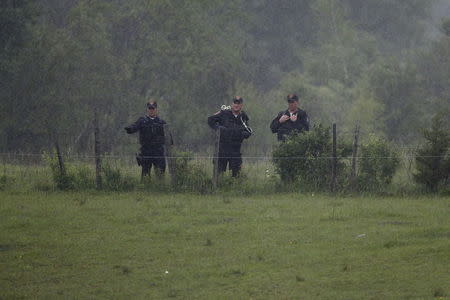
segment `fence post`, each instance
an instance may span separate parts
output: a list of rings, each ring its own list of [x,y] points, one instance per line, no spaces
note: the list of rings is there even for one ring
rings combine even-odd
[[[171,184],[174,185],[176,181],[176,178],[175,159],[173,151],[173,140],[169,125],[165,123],[164,128],[165,149],[165,151],[166,159],[170,177],[171,179]]]
[[[356,124],[355,129],[354,135],[354,139],[352,153],[352,159],[351,178],[351,185],[352,191],[356,191],[356,167],[357,157],[358,147],[359,133],[360,127],[359,129],[359,124]]]
[[[60,175],[65,176],[66,174],[65,166],[64,163],[62,155],[60,149],[59,143],[57,139],[56,138],[54,143],[55,145],[56,153],[58,161],[60,171]]]
[[[6,157],[6,153],[4,154],[2,154],[3,170],[3,175],[5,179],[6,177],[6,161],[7,161]],[[10,161],[9,159],[8,161]]]
[[[102,181],[101,172],[102,169],[101,164],[100,134],[98,118],[98,114],[96,110],[95,109],[94,116],[94,149],[95,155],[96,175],[96,187],[97,189],[101,189],[102,185]]]
[[[214,151],[213,162],[213,176],[212,181],[214,189],[216,189],[218,185],[219,175],[219,170],[218,166],[219,158],[220,138],[220,128],[216,130],[215,141]]]
[[[335,192],[336,190],[336,181],[337,163],[337,156],[336,145],[337,141],[336,132],[336,125],[337,124],[333,123],[333,134],[332,153],[332,165],[331,184],[331,192]]]

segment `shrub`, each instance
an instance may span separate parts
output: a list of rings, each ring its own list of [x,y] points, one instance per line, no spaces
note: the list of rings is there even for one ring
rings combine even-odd
[[[358,161],[358,177],[357,175],[358,190],[363,191],[380,191],[390,184],[400,162],[398,155],[390,148],[388,143],[383,139],[373,136],[371,136],[367,142],[361,145],[361,149]]]
[[[424,185],[430,191],[437,191],[440,186],[444,187],[449,184],[450,174],[450,153],[449,149],[450,145],[450,132],[443,119],[443,115],[436,115],[433,119],[431,127],[432,128],[423,130],[423,135],[426,141],[424,145],[418,150],[416,158],[416,167],[417,171],[414,175],[415,181]]]
[[[120,169],[116,168],[112,168],[109,164],[105,164],[103,168],[103,189],[117,191],[127,191],[132,190],[136,186],[136,182],[134,178],[129,177],[122,175]]]
[[[74,184],[76,189],[94,189],[95,187],[95,174],[93,170],[87,166],[85,165],[77,165],[76,167],[74,166],[69,166],[69,168],[68,168],[70,172],[74,172]]]
[[[202,193],[206,193],[212,191],[212,180],[207,174],[202,167],[196,164],[192,161],[193,157],[192,153],[184,151],[174,151],[174,159],[172,159],[172,170],[173,174],[171,174],[172,178],[172,188],[177,191],[194,191]]]
[[[67,169],[67,165],[65,170],[61,171],[58,161],[55,155],[49,154],[48,155],[44,155],[44,158],[47,162],[51,169],[53,182],[55,183],[57,189],[62,190],[71,190],[75,188],[75,175],[70,173]]]
[[[95,188],[95,183],[93,171],[87,166],[81,165],[76,166],[71,164],[65,163],[65,169],[63,173],[61,171],[57,157],[53,154],[45,154],[44,158],[50,167],[52,174],[52,178],[55,185],[57,189],[62,190],[73,190],[90,189]]]
[[[0,178],[0,191],[6,190],[6,189],[14,183],[14,178],[5,175],[1,175]]]
[[[331,180],[332,146],[330,128],[319,124],[313,127],[312,131],[292,135],[284,142],[280,143],[273,152],[273,160],[276,172],[279,174],[283,182],[291,183],[296,182],[300,184],[302,188],[309,190],[325,190],[330,186]],[[348,170],[347,166],[342,162],[342,159],[338,159],[338,164],[337,172],[338,176],[338,185],[342,186],[347,177]],[[351,148],[348,144],[341,144],[337,152],[338,158],[348,155]]]

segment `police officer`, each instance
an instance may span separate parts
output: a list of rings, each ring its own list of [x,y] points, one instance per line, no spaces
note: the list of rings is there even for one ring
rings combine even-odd
[[[208,125],[215,130],[220,130],[219,150],[218,169],[220,173],[225,172],[227,167],[232,170],[232,176],[234,177],[238,176],[242,165],[241,146],[243,140],[250,137],[252,131],[248,125],[249,118],[246,113],[242,111],[243,103],[243,98],[239,96],[233,97],[233,102],[230,109],[221,110],[208,118]]]
[[[270,128],[273,133],[277,133],[277,137],[279,141],[284,141],[288,135],[294,132],[298,132],[309,131],[309,119],[307,114],[305,111],[298,108],[298,104],[299,100],[297,95],[293,94],[289,94],[287,97],[288,105],[288,109],[279,113],[276,117],[271,123]]]
[[[137,121],[129,126],[125,127],[126,132],[129,134],[139,131],[139,141],[141,146],[140,151],[136,158],[138,163],[142,168],[141,180],[147,175],[150,175],[152,165],[154,166],[157,174],[162,175],[165,171],[166,167],[164,145],[165,141],[164,130],[165,121],[159,118],[157,114],[157,103],[151,100],[147,104],[147,115],[138,119]]]

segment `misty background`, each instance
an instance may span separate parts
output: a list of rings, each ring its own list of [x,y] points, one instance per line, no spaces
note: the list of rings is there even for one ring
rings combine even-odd
[[[96,115],[100,126],[100,136],[103,152],[114,154],[135,153],[138,148],[136,137],[127,135],[122,128],[146,113],[145,104],[151,97],[158,102],[160,116],[170,124],[177,146],[199,153],[207,153],[213,144],[212,133],[206,122],[207,117],[219,110],[222,104],[229,104],[234,94],[245,98],[244,107],[255,133],[246,143],[245,155],[268,155],[275,140],[269,129],[270,122],[278,112],[286,108],[286,94],[298,93],[301,107],[307,111],[313,124],[321,123],[328,126],[336,122],[341,135],[350,137],[356,123],[361,124],[362,138],[376,134],[400,145],[414,145],[421,140],[421,129],[430,125],[431,119],[438,112],[450,114],[450,21],[450,0],[215,0],[180,1],[170,0],[108,0],[2,0],[0,6],[0,152],[38,153],[50,150],[57,140],[64,152],[72,154],[93,153],[93,123]]]

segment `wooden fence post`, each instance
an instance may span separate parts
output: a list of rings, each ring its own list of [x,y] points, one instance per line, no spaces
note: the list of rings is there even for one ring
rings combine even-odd
[[[174,157],[173,144],[173,140],[169,125],[165,123],[164,128],[165,148],[165,152],[168,169],[171,180],[171,184],[174,185],[176,182],[176,166],[175,162],[176,158]]]
[[[356,191],[357,187],[356,186],[357,182],[356,181],[356,171],[357,155],[358,149],[359,131],[360,129],[359,124],[356,124],[355,129],[354,135],[354,139],[352,153],[352,159],[351,178],[351,187],[352,191]]]
[[[337,167],[337,155],[336,146],[337,142],[336,131],[336,125],[337,124],[333,123],[333,135],[332,154],[332,165],[331,184],[331,192],[333,192],[333,194],[336,190],[336,183],[337,175],[336,177]]]
[[[216,130],[215,141],[214,151],[213,162],[213,179],[212,177],[213,187],[216,189],[218,185],[219,177],[219,169],[218,165],[219,159],[220,137],[221,134],[220,129],[218,129]]]
[[[94,149],[95,155],[96,175],[96,187],[97,189],[101,189],[102,185],[102,179],[101,172],[102,168],[101,163],[101,158],[100,137],[100,131],[99,127],[98,114],[96,110],[95,109],[94,116]]]
[[[56,153],[57,156],[60,173],[61,176],[65,176],[66,174],[65,166],[64,163],[58,140],[56,138],[54,143],[55,147]]]

